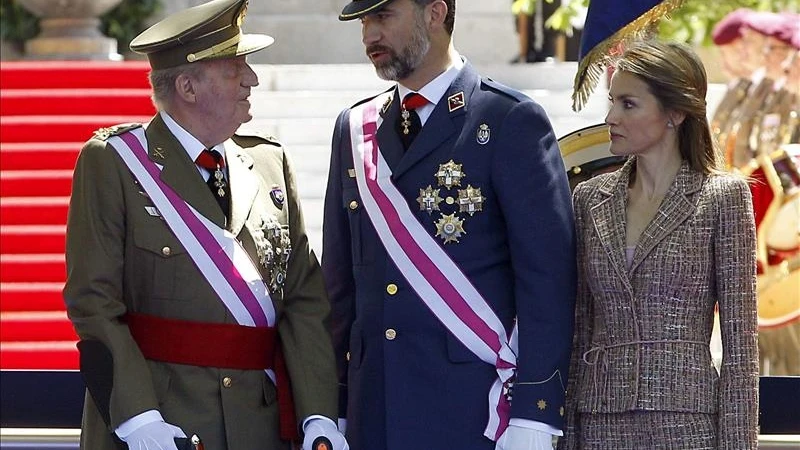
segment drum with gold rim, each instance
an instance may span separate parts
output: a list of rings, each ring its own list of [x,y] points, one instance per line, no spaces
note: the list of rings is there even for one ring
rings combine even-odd
[[[558,141],[562,156],[567,172],[571,190],[580,182],[603,173],[614,171],[623,165],[626,159],[625,157],[612,155],[609,150],[610,138],[607,124],[598,124],[580,129],[561,137]]]
[[[757,252],[759,264],[758,289],[759,299],[759,325],[763,328],[780,327],[800,319],[800,144],[786,144],[770,155],[760,155],[741,171],[751,179],[750,185],[752,194],[757,228],[758,244]]]

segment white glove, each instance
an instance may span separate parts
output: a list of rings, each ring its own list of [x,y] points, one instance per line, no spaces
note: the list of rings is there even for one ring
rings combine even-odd
[[[178,427],[167,423],[163,421],[155,421],[144,424],[132,432],[123,439],[127,444],[130,450],[178,450],[173,439],[177,437],[186,437],[185,433]]]
[[[496,443],[496,450],[553,450],[553,438],[551,434],[537,430],[513,425],[509,425]]]
[[[349,450],[349,446],[343,434],[337,428],[336,424],[330,419],[325,417],[310,419],[305,425],[304,430],[305,436],[303,441],[302,450],[319,450],[313,446],[319,438],[326,439],[331,444],[324,449],[327,450]]]

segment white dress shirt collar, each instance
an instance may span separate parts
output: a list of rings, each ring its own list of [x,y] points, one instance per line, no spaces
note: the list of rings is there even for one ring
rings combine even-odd
[[[202,151],[206,149],[204,145],[174,120],[169,114],[164,111],[159,112],[169,130],[185,150],[192,161],[195,161]],[[224,144],[220,143],[208,150],[217,150],[225,160],[225,151]],[[198,168],[203,175],[208,172],[198,166]]]
[[[423,125],[431,115],[435,107],[447,91],[464,66],[464,62],[460,55],[456,54],[452,59],[453,63],[441,74],[424,86],[417,92],[425,97],[429,103],[424,106],[417,109],[417,112]],[[398,92],[400,101],[408,94],[414,91],[398,83]]]

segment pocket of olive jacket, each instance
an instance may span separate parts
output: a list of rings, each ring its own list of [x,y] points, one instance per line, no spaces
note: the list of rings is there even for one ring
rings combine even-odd
[[[149,226],[137,226],[133,231],[134,245],[137,250],[133,256],[135,273],[134,277],[142,282],[137,286],[147,297],[168,300],[190,300],[196,297],[197,293],[196,288],[201,276],[200,273],[179,241],[164,224],[156,224]]]

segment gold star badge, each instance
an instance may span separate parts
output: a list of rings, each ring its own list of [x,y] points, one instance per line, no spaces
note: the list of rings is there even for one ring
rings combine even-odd
[[[441,215],[440,219],[436,222],[437,231],[436,236],[441,238],[445,244],[453,242],[458,243],[458,239],[462,237],[466,233],[463,227],[463,221],[454,214],[448,215]]]
[[[433,189],[431,185],[429,185],[424,189],[419,190],[420,195],[417,199],[421,211],[425,211],[431,214],[435,210],[439,210],[439,204],[443,199],[439,196],[439,189]]]
[[[545,410],[547,406],[547,402],[545,400],[541,399],[537,402],[537,407],[541,410]]]
[[[466,212],[472,216],[477,211],[482,211],[483,202],[486,198],[481,195],[481,189],[473,187],[469,184],[466,189],[459,189],[458,194],[459,212]]]
[[[435,174],[439,186],[444,186],[449,189],[455,186],[461,186],[461,180],[465,175],[462,170],[462,164],[456,164],[452,159],[444,164],[440,164],[439,169]]]

